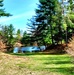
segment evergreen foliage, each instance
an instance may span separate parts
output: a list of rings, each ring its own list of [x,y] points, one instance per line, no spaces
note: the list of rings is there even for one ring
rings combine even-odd
[[[5,16],[9,17],[10,16],[12,15],[10,13],[6,13],[5,11],[6,10],[2,8],[3,6],[3,0],[0,0],[0,17]]]
[[[74,12],[73,14],[74,8],[73,9],[74,5],[72,0],[67,0],[66,4],[64,0],[59,0],[61,1],[57,0],[39,0],[38,8],[35,10],[36,14],[30,21],[30,23],[28,25],[30,28],[33,35],[31,36],[34,37],[36,40],[37,41],[44,44],[49,44],[47,43],[52,44],[57,44],[61,43],[62,44],[64,42],[68,43],[69,38],[70,39],[74,32]]]

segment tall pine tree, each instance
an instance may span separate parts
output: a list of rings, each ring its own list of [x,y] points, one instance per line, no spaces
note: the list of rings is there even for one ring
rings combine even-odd
[[[56,23],[55,22],[57,18],[56,16],[58,13],[57,14],[58,10],[57,10],[59,5],[58,4],[58,0],[39,0],[40,5],[39,3],[38,7],[35,12],[36,12],[36,15],[34,21],[35,21],[33,25],[33,26],[36,25],[36,27],[35,36],[39,38],[40,36],[42,41],[43,40],[45,42],[48,40],[46,39],[50,39],[48,41],[51,43],[53,44],[54,42],[54,37],[55,33],[56,33],[54,29],[56,29],[55,26],[56,28]]]

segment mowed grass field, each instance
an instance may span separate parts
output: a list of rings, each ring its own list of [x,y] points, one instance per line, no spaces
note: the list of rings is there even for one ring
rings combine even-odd
[[[0,75],[74,75],[74,58],[66,54],[58,55],[54,54],[54,55],[47,53],[33,53],[35,52],[31,53],[16,53],[18,54],[8,53],[8,54],[0,52]]]

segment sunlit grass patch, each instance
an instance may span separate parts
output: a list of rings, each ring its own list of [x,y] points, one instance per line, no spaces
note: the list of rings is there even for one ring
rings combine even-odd
[[[34,53],[19,53],[15,54],[11,53],[9,54],[5,54],[1,55],[1,59],[0,62],[1,60],[0,65],[1,63],[0,68],[0,74],[3,75],[5,74],[6,75],[10,74],[11,75],[32,75],[33,72],[34,74],[35,75],[74,75],[74,63],[72,63],[72,59],[73,59],[72,57],[66,54],[59,55],[55,55],[42,53],[36,53],[32,52]],[[9,74],[6,74],[7,72]],[[12,71],[12,74],[11,73]]]
[[[74,69],[73,71],[74,67],[74,65],[71,61],[72,59],[69,55],[63,54],[65,55],[55,55],[45,54],[39,53],[33,54],[35,53],[31,54],[33,53],[27,53],[23,54],[16,54],[14,55],[21,56],[26,56],[32,60],[30,61],[28,61],[25,66],[26,68],[37,71],[46,71],[51,72],[49,71],[53,72],[57,72],[64,75],[74,75]],[[22,63],[21,66],[23,65]],[[20,65],[20,64],[19,63],[19,65]]]

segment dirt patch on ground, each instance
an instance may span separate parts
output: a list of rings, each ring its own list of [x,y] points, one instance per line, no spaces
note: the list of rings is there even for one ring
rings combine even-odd
[[[73,36],[70,41],[67,45],[67,47],[65,49],[66,52],[72,56],[74,56],[74,36]]]
[[[48,46],[44,52],[47,52],[51,54],[62,54],[67,53],[71,55],[72,56],[74,56],[74,39],[73,37],[72,42],[71,40],[68,44],[64,44],[52,45]]]
[[[64,44],[59,44],[57,45],[52,45],[48,46],[44,52],[49,52],[51,54],[61,54],[66,53],[65,50],[66,45]]]

